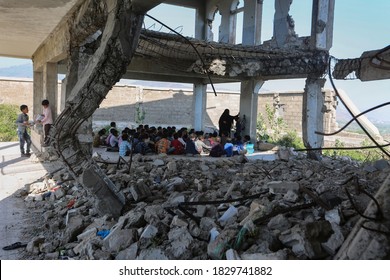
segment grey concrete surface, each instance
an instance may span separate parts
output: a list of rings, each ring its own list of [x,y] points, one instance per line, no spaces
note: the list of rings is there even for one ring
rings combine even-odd
[[[30,240],[23,240],[22,231],[28,221],[26,213],[28,211],[22,198],[15,197],[14,193],[28,184],[33,182],[39,179],[46,174],[61,166],[57,163],[42,163],[38,161],[34,154],[30,158],[20,157],[19,142],[0,142],[0,260],[16,260],[21,258],[21,252],[25,249],[21,248],[7,251],[2,249],[5,246],[18,242],[27,242]],[[33,152],[36,151],[33,147]]]

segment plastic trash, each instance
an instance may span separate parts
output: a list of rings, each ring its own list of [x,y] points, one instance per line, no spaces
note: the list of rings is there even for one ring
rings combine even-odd
[[[110,232],[110,230],[101,230],[97,232],[97,236],[99,236],[103,238],[104,239],[107,235],[108,237],[108,235]]]
[[[225,223],[231,218],[236,215],[237,215],[238,211],[237,208],[232,205],[230,205],[230,206],[225,212],[218,220],[221,223]]]
[[[248,154],[253,154],[254,152],[254,144],[251,143],[246,145],[246,149]]]
[[[210,242],[213,242],[217,237],[220,233],[218,231],[214,226],[210,231]]]

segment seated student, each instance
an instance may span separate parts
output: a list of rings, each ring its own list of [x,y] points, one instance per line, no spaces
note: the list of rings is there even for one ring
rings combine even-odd
[[[110,146],[110,140],[112,136],[112,131],[117,129],[111,127],[109,130],[109,133],[105,140],[105,144],[108,146]]]
[[[250,137],[249,135],[245,135],[243,141],[243,146],[245,150],[247,145],[248,144],[252,144],[251,141]]]
[[[171,143],[171,148],[172,146],[173,150],[172,154],[176,155],[180,155],[184,153],[184,145],[178,140],[179,136],[179,134],[174,132],[173,137],[174,138]]]
[[[93,141],[93,147],[99,147],[105,143],[104,135],[106,134],[106,129],[102,128],[104,129],[99,130],[98,133],[95,134]]]
[[[243,138],[239,135],[237,135],[235,140],[233,144],[233,155],[242,155],[246,153],[246,150],[244,148],[244,144],[241,139]]]
[[[118,147],[119,140],[118,139],[118,135],[119,135],[117,130],[115,129],[110,130],[112,131],[112,135],[109,142],[111,148],[112,147]]]
[[[156,148],[157,154],[159,154],[163,153],[168,154],[168,152],[170,148],[170,142],[167,138],[167,133],[165,132],[161,132],[161,137],[156,143]]]
[[[154,143],[150,141],[149,136],[146,132],[145,134],[141,135],[141,139],[137,144],[134,151],[135,153],[139,153],[143,155],[153,154],[154,152],[150,145],[152,143],[153,146],[154,144]]]
[[[231,139],[232,138],[226,138],[226,142],[224,146],[224,149],[227,157],[229,157],[233,156],[233,145]]]
[[[212,157],[220,157],[225,154],[225,152],[224,148],[221,143],[221,140],[219,136],[218,136],[216,137],[215,138],[215,144],[212,148],[209,155]]]
[[[128,156],[130,153],[132,148],[131,143],[127,140],[129,140],[129,135],[127,134],[122,134],[122,140],[120,145],[119,146],[119,155],[123,157],[124,156]]]
[[[178,140],[181,142],[185,149],[186,146],[186,143],[188,139],[188,133],[186,128],[184,128],[179,131],[179,136]]]
[[[119,151],[118,140],[118,131],[115,129],[111,129],[111,136],[109,141],[109,145],[107,149],[107,151],[114,152],[116,151],[117,152]]]
[[[191,133],[186,143],[185,153],[188,155],[199,155],[199,153],[196,147],[195,141],[196,137],[195,133]]]
[[[215,140],[211,137],[209,133],[207,133],[204,135],[204,139],[203,141],[206,145],[210,147],[214,146]],[[204,151],[205,153],[205,150]],[[208,151],[209,153],[209,150]]]
[[[210,151],[212,147],[205,144],[204,141],[204,136],[201,134],[200,134],[195,142],[196,148],[199,154],[204,154],[202,153],[208,154]]]

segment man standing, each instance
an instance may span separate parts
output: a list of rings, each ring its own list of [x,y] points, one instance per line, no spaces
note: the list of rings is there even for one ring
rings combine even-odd
[[[49,101],[45,99],[45,100],[42,101],[43,111],[43,118],[41,121],[44,131],[44,142],[42,146],[44,147],[48,146],[50,141],[49,136],[49,134],[53,121],[51,108],[49,106]]]
[[[29,110],[27,105],[22,105],[21,104],[20,109],[22,113],[18,115],[16,122],[18,126],[18,130],[17,131],[19,139],[20,145],[21,156],[28,157],[32,154],[30,154],[31,142],[31,138],[29,134],[28,133],[27,129],[30,125],[29,120],[29,116],[27,115]],[[26,152],[25,154],[24,146],[26,142],[27,143]]]

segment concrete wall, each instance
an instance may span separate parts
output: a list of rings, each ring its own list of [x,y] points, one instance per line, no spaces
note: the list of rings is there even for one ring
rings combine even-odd
[[[166,126],[170,125],[191,127],[192,109],[192,90],[184,89],[151,88],[129,85],[117,84],[109,93],[93,116],[95,127],[102,125],[107,125],[111,121],[115,121],[125,126],[137,125],[137,108],[143,109],[145,113],[143,123],[146,124]],[[259,95],[258,110],[266,118],[265,104],[277,107],[279,116],[282,117],[289,130],[295,130],[301,133],[302,119],[302,96],[303,92],[287,92],[283,93],[262,93]],[[0,79],[0,103],[18,104],[16,105],[27,104],[30,108],[30,112],[32,112],[33,87],[32,80],[10,79]],[[238,92],[218,92],[218,96],[214,96],[214,92],[207,92],[207,109],[205,119],[205,125],[208,127],[213,127],[218,125],[218,120],[223,111],[228,107],[232,115],[238,113],[240,96]],[[329,120],[336,125],[334,119]],[[59,83],[59,91],[62,90]]]
[[[20,105],[24,104],[28,106],[31,113],[33,108],[33,84],[32,79],[14,79],[0,78],[0,104],[13,104]]]

